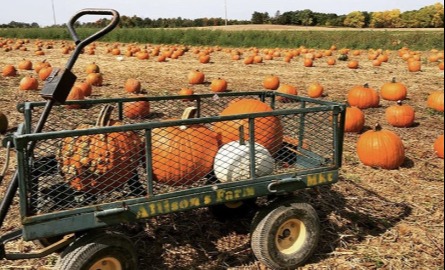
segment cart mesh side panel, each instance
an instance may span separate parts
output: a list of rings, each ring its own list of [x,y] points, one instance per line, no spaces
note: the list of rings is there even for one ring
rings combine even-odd
[[[272,97],[254,94],[239,96],[212,96],[191,100],[180,99],[126,100],[107,101],[114,109],[106,125],[115,127],[114,131],[101,132],[106,128],[97,126],[96,120],[104,105],[100,102],[79,103],[79,109],[70,109],[65,106],[57,106],[50,116],[43,132],[47,134],[58,133],[49,139],[37,141],[32,153],[26,153],[22,165],[25,169],[27,205],[28,216],[38,215],[137,198],[146,198],[204,186],[237,181],[246,181],[263,177],[277,176],[315,169],[335,167],[334,130],[332,111],[321,110],[317,111],[289,113],[289,110],[323,107],[319,104],[294,100],[276,100]],[[262,100],[281,113],[258,117],[248,116],[238,119],[221,121],[217,116],[228,106],[242,98]],[[195,124],[170,126],[171,121],[184,117],[184,110],[188,107],[195,107]],[[44,107],[34,106],[26,123],[28,132],[34,127]],[[76,130],[76,135],[71,131]]]

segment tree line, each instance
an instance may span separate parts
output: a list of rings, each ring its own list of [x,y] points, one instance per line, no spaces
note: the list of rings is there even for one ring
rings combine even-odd
[[[161,18],[155,19],[145,18],[141,18],[137,16],[121,16],[120,25],[121,28],[171,28],[194,27],[221,26],[226,24],[231,25],[254,24],[268,24],[310,26],[339,27],[364,28],[444,28],[444,6],[440,2],[436,4],[424,7],[418,10],[402,12],[398,9],[390,10],[379,12],[371,12],[355,11],[345,15],[339,15],[332,13],[324,13],[314,12],[308,9],[296,11],[290,11],[282,13],[278,10],[273,16],[266,12],[261,12],[255,11],[252,15],[251,20],[225,20],[221,18],[208,18],[188,19],[180,17],[176,18]],[[0,28],[41,28],[37,23],[23,23],[14,21],[8,24],[0,24]],[[77,27],[104,27],[109,23],[109,19],[101,19],[95,22],[78,23]],[[50,27],[65,27],[65,25],[56,25]]]

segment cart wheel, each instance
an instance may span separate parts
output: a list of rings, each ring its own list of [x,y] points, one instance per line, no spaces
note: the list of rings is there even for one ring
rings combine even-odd
[[[245,217],[252,213],[256,208],[256,199],[250,199],[248,200],[240,201],[227,203],[219,205],[210,206],[209,208],[212,214],[218,219],[223,220]]]
[[[272,269],[295,269],[307,261],[312,255],[317,247],[320,236],[320,222],[316,211],[310,204],[288,201],[274,203],[269,207],[259,212],[253,222],[252,235],[252,248],[257,259]]]
[[[84,235],[77,240],[62,253],[56,269],[65,270],[137,270],[137,257],[134,245],[129,238],[122,234],[111,232],[99,232],[95,231]]]

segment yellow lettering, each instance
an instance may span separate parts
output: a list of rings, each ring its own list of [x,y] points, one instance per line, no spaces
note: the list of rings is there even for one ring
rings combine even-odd
[[[318,184],[317,177],[317,175],[309,175],[307,179],[307,185],[310,186],[314,186]]]
[[[255,188],[245,188],[244,191],[243,197],[250,197],[255,196]]]
[[[321,184],[328,182],[327,181],[327,180],[324,174],[319,174],[319,179],[318,183]]]
[[[170,207],[170,203],[167,199],[165,202],[164,200],[164,209],[165,213],[171,212]]]
[[[217,202],[221,202],[224,201],[224,197],[225,191],[223,190],[218,190],[216,196],[217,194]]]
[[[190,201],[190,206],[193,207],[200,207],[201,203],[200,205],[200,201],[199,198],[191,198]]]
[[[233,200],[234,199],[233,192],[231,191],[227,191],[225,197],[226,200]]]
[[[147,211],[144,207],[140,207],[138,212],[137,214],[137,218],[139,219],[144,218],[148,218],[149,216],[148,212]]]
[[[204,199],[204,204],[207,205],[211,204],[212,203],[212,199],[211,196],[205,196]]]
[[[149,205],[151,215],[156,215],[157,211],[156,213],[156,205],[153,203]]]
[[[234,191],[234,198],[237,199],[241,198],[242,194],[242,190],[238,189]]]
[[[157,205],[157,209],[158,213],[163,214],[164,213],[163,208],[163,206],[162,202],[158,202]]]
[[[171,205],[171,211],[174,212],[179,210],[180,209],[179,206],[178,202],[172,202]]]
[[[183,200],[179,202],[179,205],[180,209],[184,209],[189,207],[189,202],[187,200]]]
[[[328,178],[328,182],[333,182],[334,180],[334,174],[333,173],[329,173],[327,176]]]

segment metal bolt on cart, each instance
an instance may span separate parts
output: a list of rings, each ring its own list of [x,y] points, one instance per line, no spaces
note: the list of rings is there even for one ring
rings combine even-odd
[[[76,44],[76,49],[64,69],[55,69],[48,79],[42,92],[45,102],[28,102],[18,105],[24,116],[24,122],[16,132],[7,136],[2,145],[16,152],[17,166],[0,206],[0,224],[2,228],[15,196],[19,197],[22,227],[0,237],[0,258],[8,260],[39,258],[55,253],[61,254],[57,269],[67,270],[102,269],[137,269],[137,257],[134,245],[124,234],[113,231],[112,226],[205,207],[220,217],[243,214],[253,209],[257,212],[252,222],[251,235],[252,249],[257,259],[272,269],[293,269],[305,263],[316,250],[320,236],[320,223],[317,213],[311,205],[300,201],[293,193],[298,190],[333,184],[338,181],[342,157],[345,105],[269,91],[236,92],[185,96],[142,96],[131,98],[94,99],[79,101],[66,101],[68,94],[76,79],[71,70],[83,48],[114,29],[119,20],[119,13],[113,10],[86,9],[81,11],[70,20],[68,28]],[[112,15],[111,23],[106,28],[81,41],[74,28],[74,23],[84,15]],[[28,241],[38,241],[43,247],[32,253],[12,253],[7,251],[6,244],[19,238]],[[144,110],[143,106],[149,106],[149,112],[140,118],[136,113]],[[257,207],[257,199],[267,200],[263,207]]]

